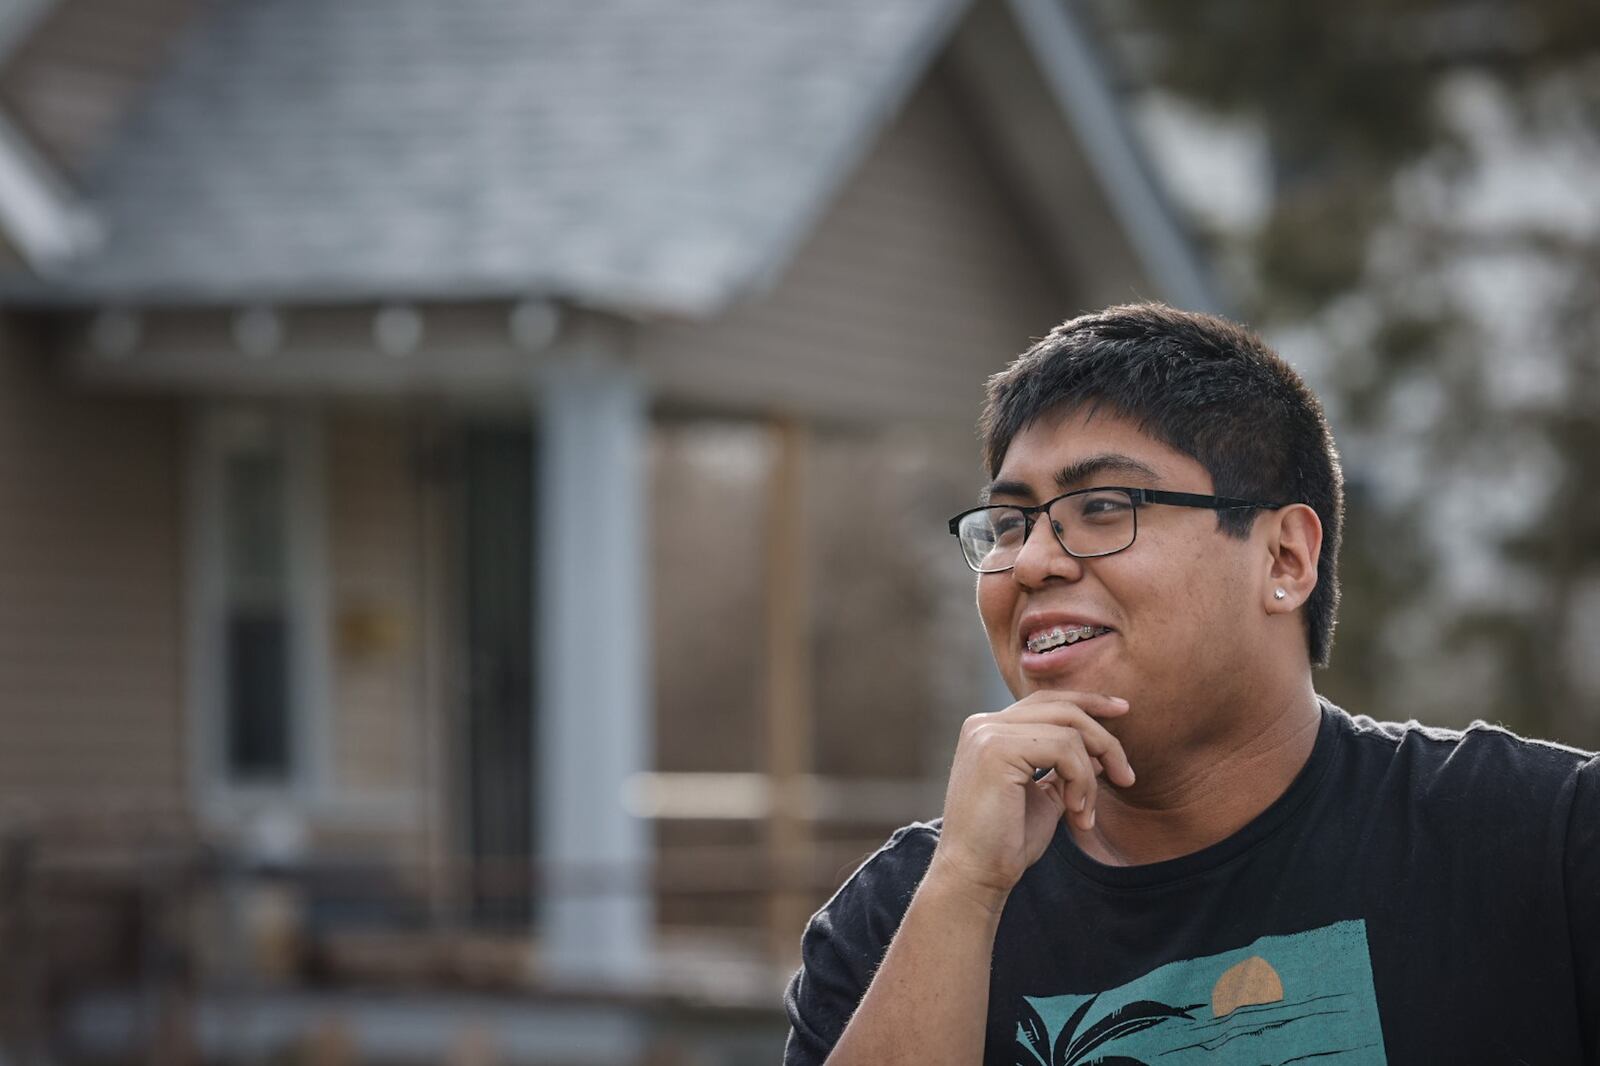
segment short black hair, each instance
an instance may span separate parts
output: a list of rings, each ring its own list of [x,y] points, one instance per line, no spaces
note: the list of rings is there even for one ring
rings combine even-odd
[[[988,475],[996,476],[1014,437],[1043,416],[1103,408],[1135,423],[1149,436],[1198,461],[1211,475],[1217,495],[1312,506],[1323,526],[1317,583],[1304,608],[1309,660],[1320,668],[1328,663],[1339,597],[1337,564],[1343,518],[1343,482],[1338,455],[1321,403],[1295,371],[1251,330],[1213,315],[1181,311],[1155,302],[1112,307],[1065,321],[988,381],[979,431]],[[1258,510],[1218,511],[1219,526],[1234,537],[1247,537]]]

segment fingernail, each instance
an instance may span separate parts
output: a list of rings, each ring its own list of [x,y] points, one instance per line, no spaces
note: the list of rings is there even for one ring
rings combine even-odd
[[[1093,828],[1095,821],[1095,813],[1093,809],[1090,809],[1087,817],[1087,828]]]
[[[1129,702],[1126,698],[1112,696],[1110,698],[1112,702],[1119,704],[1125,707],[1129,706]]]
[[[1089,802],[1086,796],[1080,798],[1075,808],[1079,812],[1083,812]]]

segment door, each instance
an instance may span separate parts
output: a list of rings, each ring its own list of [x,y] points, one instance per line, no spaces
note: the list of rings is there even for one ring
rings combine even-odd
[[[475,872],[471,894],[475,922],[500,929],[530,926],[533,912],[530,878],[534,839],[532,767],[534,756],[532,648],[533,568],[533,440],[530,426],[478,426],[467,429],[464,441],[464,510],[466,655],[468,661],[465,778],[468,852]]]

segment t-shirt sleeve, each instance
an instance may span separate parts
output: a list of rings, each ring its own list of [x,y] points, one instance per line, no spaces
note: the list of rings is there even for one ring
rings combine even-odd
[[[790,1027],[783,1066],[820,1066],[831,1052],[861,1000],[909,906],[912,897],[931,860],[938,836],[930,827],[920,825],[902,829],[862,865],[808,924],[802,939],[801,966],[788,985],[784,999]]]
[[[1585,1062],[1590,1066],[1600,1066],[1600,757],[1590,759],[1579,768],[1569,820],[1565,854],[1566,897],[1568,906]]]

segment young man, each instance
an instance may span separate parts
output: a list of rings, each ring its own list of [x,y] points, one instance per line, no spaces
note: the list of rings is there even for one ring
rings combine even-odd
[[[980,432],[991,481],[980,507],[950,522],[977,580],[977,601],[994,657],[1017,702],[967,720],[958,739],[942,820],[900,829],[812,920],[786,1001],[792,1025],[785,1063],[1059,1066],[1080,1063],[1600,1063],[1600,759],[1480,725],[1459,733],[1352,717],[1316,696],[1311,669],[1326,663],[1334,624],[1342,492],[1337,456],[1319,403],[1294,372],[1251,333],[1215,318],[1140,304],[1067,321],[991,380]]]

